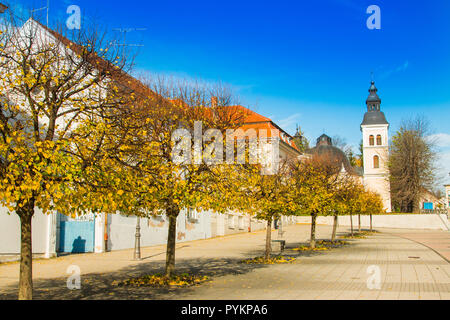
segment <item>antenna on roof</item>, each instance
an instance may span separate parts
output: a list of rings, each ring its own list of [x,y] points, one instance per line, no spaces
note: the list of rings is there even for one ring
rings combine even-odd
[[[37,11],[40,11],[46,9],[46,25],[48,29],[49,25],[49,0],[47,0],[47,5],[48,6],[37,9],[31,10],[31,16],[33,19],[33,13]]]
[[[371,81],[374,81],[374,73],[375,72],[371,71]]]
[[[148,29],[144,28],[114,28],[111,30],[117,31],[123,33],[123,43],[121,44],[116,41],[114,41],[111,43],[115,46],[119,46],[138,47],[144,47],[144,45],[142,44],[127,44],[125,43],[126,39],[126,35],[128,32],[137,31],[145,31]]]

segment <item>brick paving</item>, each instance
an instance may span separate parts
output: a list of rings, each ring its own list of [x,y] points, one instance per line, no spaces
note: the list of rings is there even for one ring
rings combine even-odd
[[[386,232],[415,241],[424,245],[430,248],[435,251],[439,254],[450,263],[450,231],[434,230],[410,230],[406,232],[400,229],[382,229]]]
[[[71,255],[48,260],[41,260],[34,263],[35,298],[40,299],[213,299],[230,299],[234,300],[257,299],[309,300],[316,299],[372,299],[450,299],[450,264],[437,252],[440,247],[450,246],[450,240],[445,232],[438,236],[435,231],[382,229],[365,239],[349,239],[349,245],[328,251],[304,252],[290,250],[309,239],[309,225],[297,225],[284,228],[287,248],[283,254],[295,257],[296,261],[290,264],[266,265],[248,265],[239,263],[242,259],[261,255],[264,248],[264,231],[177,244],[177,271],[182,272],[193,272],[207,274],[212,280],[197,287],[167,289],[116,287],[111,284],[113,280],[122,279],[163,270],[165,258],[165,246],[159,246],[143,248],[144,261],[131,261],[133,250],[127,250],[98,254]],[[17,294],[18,264],[0,264],[0,299],[15,299]],[[82,270],[82,290],[67,290],[67,266],[77,264]],[[379,270],[380,288],[369,289],[367,282],[375,276],[367,271]],[[318,225],[318,239],[329,239],[331,232],[331,227]],[[338,228],[340,235],[347,233],[348,228]],[[272,235],[276,239],[278,234],[275,230]],[[420,234],[412,239],[414,234]]]

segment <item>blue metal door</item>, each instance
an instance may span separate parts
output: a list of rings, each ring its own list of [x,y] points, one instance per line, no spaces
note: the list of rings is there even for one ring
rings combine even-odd
[[[90,221],[67,221],[61,220],[60,225],[60,241],[59,252],[72,253],[79,253],[94,252],[94,242],[95,224],[94,220]]]

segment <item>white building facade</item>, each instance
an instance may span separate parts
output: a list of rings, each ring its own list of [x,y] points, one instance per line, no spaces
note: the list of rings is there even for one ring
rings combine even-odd
[[[369,95],[366,101],[367,109],[361,127],[363,142],[364,186],[369,190],[376,192],[382,197],[384,208],[387,212],[392,212],[388,162],[389,152],[389,137],[388,135],[389,125],[383,112],[380,110],[381,100],[377,94],[377,90],[373,80],[369,89]]]

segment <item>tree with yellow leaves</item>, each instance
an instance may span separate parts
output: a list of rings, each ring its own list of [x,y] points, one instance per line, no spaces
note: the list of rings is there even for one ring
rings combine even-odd
[[[261,165],[253,166],[249,166],[241,171],[239,179],[244,182],[238,193],[234,195],[235,199],[242,199],[243,206],[236,206],[236,208],[255,216],[258,219],[266,221],[266,239],[264,259],[269,261],[272,251],[271,240],[272,222],[276,219],[287,215],[291,215],[295,213],[295,205],[291,198],[291,176],[289,170],[289,162],[285,160],[277,164],[277,168],[270,174],[264,174],[264,169]]]
[[[377,193],[370,191],[365,191],[360,193],[357,202],[357,210],[359,210],[358,215],[369,215],[370,219],[370,231],[372,231],[372,214],[381,214],[385,213],[385,211],[381,196]]]
[[[1,204],[19,216],[21,225],[21,247],[19,299],[32,299],[32,238],[31,223],[36,207],[45,212],[56,211],[69,215],[99,210],[108,202],[108,195],[90,196],[90,190],[96,183],[95,179],[88,181],[82,176],[99,161],[98,155],[103,146],[103,137],[97,137],[95,145],[85,145],[86,139],[93,132],[101,132],[108,126],[118,126],[115,118],[120,112],[121,99],[118,95],[119,90],[115,84],[125,77],[124,69],[128,67],[127,60],[101,35],[87,30],[72,34],[71,40],[31,19],[20,26],[11,18],[0,36],[0,100],[0,198]]]
[[[316,220],[319,215],[331,215],[337,210],[337,200],[335,195],[338,190],[337,186],[339,179],[339,174],[341,167],[338,161],[326,155],[313,155],[312,157],[296,162],[291,166],[293,191],[292,199],[296,205],[296,211],[298,215],[311,215],[311,232],[310,247],[314,249],[316,242]]]
[[[225,182],[231,182],[229,168],[222,159],[225,141],[220,140],[226,130],[239,127],[245,115],[240,113],[234,106],[234,98],[230,90],[220,85],[209,87],[198,83],[178,82],[164,77],[153,79],[143,79],[152,92],[136,98],[136,102],[121,127],[125,141],[109,161],[115,161],[111,168],[123,167],[119,170],[131,171],[131,175],[122,175],[126,182],[120,182],[121,192],[115,196],[129,200],[123,201],[118,199],[117,203],[121,206],[120,211],[136,215],[140,212],[156,212],[165,214],[168,221],[168,231],[166,257],[166,276],[171,278],[175,269],[175,254],[177,218],[182,210],[188,208],[200,211],[213,210],[219,212],[223,212],[229,209],[230,189],[225,187]]]
[[[334,215],[334,220],[331,241],[335,241],[336,237],[336,232],[338,221],[338,216],[343,215],[352,214],[352,210],[354,210],[355,202],[363,191],[364,190],[360,183],[356,180],[354,176],[346,174],[341,174],[338,181],[335,195],[337,204],[336,205],[336,209]]]

